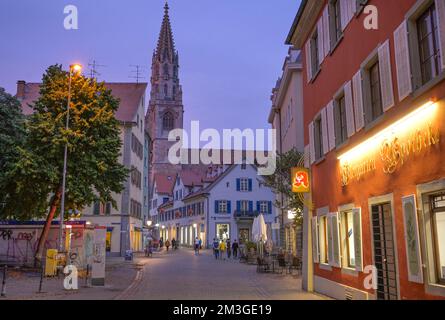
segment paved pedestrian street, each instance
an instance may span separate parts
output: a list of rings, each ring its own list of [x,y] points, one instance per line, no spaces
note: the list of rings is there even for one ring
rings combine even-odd
[[[305,299],[316,300],[324,299],[324,297],[302,291],[300,278],[295,276],[276,274],[260,274],[256,272],[256,266],[243,264],[236,260],[215,260],[210,251],[203,251],[200,256],[195,256],[193,251],[185,249],[155,254],[153,258],[145,258],[139,261],[145,265],[136,277],[136,279],[127,291],[117,298],[122,299],[133,299],[200,300],[204,299],[215,300],[226,300],[230,299],[237,300],[247,299],[252,300],[301,300]]]
[[[55,278],[45,278],[42,285],[43,293],[37,293],[39,286],[39,278],[38,274],[10,272],[7,283],[7,294],[5,299],[46,300],[157,300],[319,300],[328,298],[318,295],[301,291],[301,280],[299,276],[282,274],[261,274],[256,272],[256,266],[241,263],[237,260],[215,260],[211,251],[202,251],[200,256],[196,256],[192,250],[182,248],[175,251],[164,251],[154,253],[153,257],[147,258],[139,254],[133,262],[124,261],[120,258],[107,258],[106,286],[102,287],[85,287],[85,279],[79,279],[79,289],[75,291],[67,291],[63,289],[63,277]]]

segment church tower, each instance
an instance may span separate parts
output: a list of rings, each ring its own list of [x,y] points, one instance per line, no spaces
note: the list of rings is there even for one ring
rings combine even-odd
[[[175,142],[168,142],[168,135],[171,130],[179,128],[183,129],[183,114],[182,89],[179,79],[179,56],[175,48],[172,30],[169,15],[169,7],[166,2],[164,9],[164,15],[156,49],[153,54],[152,61],[151,90],[146,122],[152,143],[152,150],[150,158],[151,170],[151,179],[156,174],[160,173],[169,174],[174,174],[180,170],[180,167],[170,164],[168,160],[168,153],[169,149]]]

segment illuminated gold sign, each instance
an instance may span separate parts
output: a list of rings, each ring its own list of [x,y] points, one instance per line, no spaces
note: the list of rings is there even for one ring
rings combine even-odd
[[[393,173],[415,155],[423,152],[439,144],[440,140],[440,131],[431,124],[437,109],[437,103],[429,102],[405,117],[339,157],[341,174],[342,185],[345,186],[354,181],[358,181],[367,175],[377,170],[377,162],[380,161],[382,165],[384,173],[389,174]]]
[[[292,192],[295,193],[306,193],[310,192],[310,187],[309,170],[306,168],[294,167],[296,168],[292,168],[291,172],[291,176]]]

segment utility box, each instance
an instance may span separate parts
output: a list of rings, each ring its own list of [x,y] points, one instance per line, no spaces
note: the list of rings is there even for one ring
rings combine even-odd
[[[45,274],[46,277],[49,277],[56,276],[57,272],[58,260],[57,258],[58,254],[58,250],[56,249],[48,249],[46,255]]]

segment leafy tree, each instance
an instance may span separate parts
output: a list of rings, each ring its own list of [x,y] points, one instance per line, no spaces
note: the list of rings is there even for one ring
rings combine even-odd
[[[65,204],[66,212],[70,210],[81,210],[96,201],[109,202],[116,208],[116,203],[111,193],[121,193],[124,188],[124,182],[130,172],[118,162],[121,152],[120,127],[115,115],[119,102],[105,86],[94,79],[90,79],[78,74],[73,74],[72,81],[69,129],[66,130],[67,105],[69,82],[69,73],[63,70],[60,64],[48,68],[43,77],[39,98],[33,106],[34,113],[27,122],[27,139],[12,173],[18,184],[17,193],[24,200],[31,193],[30,199],[37,202],[25,201],[18,209],[24,212],[28,212],[37,217],[46,216],[46,223],[40,238],[35,260],[41,260],[45,242],[54,216],[60,213],[60,206],[62,191],[62,179],[64,156],[64,146],[68,145],[68,157]],[[18,210],[9,207],[12,216],[19,215]]]
[[[5,92],[4,88],[0,88],[0,170],[0,218],[6,218],[3,214],[6,204],[13,193],[15,188],[14,181],[9,179],[8,173],[17,161],[19,154],[19,147],[23,145],[25,135],[24,124],[24,119],[22,115],[21,104],[16,98]]]
[[[264,176],[265,185],[270,188],[276,194],[283,196],[276,200],[274,205],[278,208],[296,211],[294,223],[297,225],[301,225],[303,221],[303,209],[304,205],[297,194],[292,192],[291,175],[291,168],[299,165],[302,161],[304,155],[295,149],[293,149],[285,153],[277,155],[276,164],[276,172],[272,175]]]

